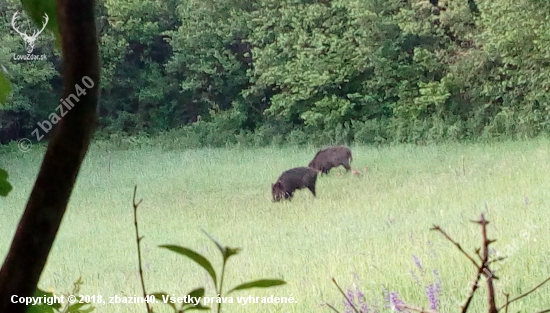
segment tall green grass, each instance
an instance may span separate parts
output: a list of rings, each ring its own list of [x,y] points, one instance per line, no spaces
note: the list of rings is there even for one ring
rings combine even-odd
[[[353,158],[352,167],[362,173],[358,176],[344,173],[341,168],[317,180],[317,199],[306,190],[296,192],[293,202],[271,203],[270,186],[285,169],[307,165],[317,150],[312,147],[199,149],[179,151],[146,148],[108,153],[104,145],[94,144],[85,160],[63,222],[40,283],[41,289],[67,290],[81,274],[84,282],[81,293],[85,295],[140,295],[131,202],[134,184],[138,184],[138,197],[143,199],[138,214],[143,241],[144,275],[149,292],[162,291],[182,297],[196,287],[206,286],[210,296],[215,296],[207,274],[193,262],[156,246],[163,244],[175,244],[195,249],[212,260],[219,260],[218,252],[201,230],[205,230],[225,245],[244,248],[240,254],[229,261],[226,278],[227,286],[258,278],[283,278],[289,285],[265,290],[242,291],[234,296],[293,296],[298,303],[274,305],[225,305],[225,312],[328,312],[323,300],[342,308],[342,298],[330,280],[334,276],[343,287],[351,286],[355,272],[361,280],[360,287],[369,299],[379,298],[384,285],[409,303],[427,307],[424,286],[416,286],[409,271],[413,269],[412,255],[419,255],[427,269],[439,269],[442,280],[441,312],[453,312],[466,296],[465,288],[475,276],[475,269],[443,236],[428,230],[435,224],[440,225],[471,254],[481,242],[479,227],[471,222],[483,211],[489,221],[489,237],[498,239],[493,248],[503,253],[510,252],[509,258],[498,266],[497,290],[519,295],[550,275],[548,230],[550,225],[550,140],[538,140],[489,144],[415,146],[403,145],[381,148],[352,145]],[[0,257],[5,257],[40,164],[43,148],[35,147],[28,153],[15,152],[1,155],[0,166],[9,172],[14,189],[7,198],[0,199]],[[550,305],[547,288],[514,304],[513,311],[532,312]],[[137,312],[144,305],[110,305],[97,307],[97,312]],[[480,294],[474,299],[472,312],[482,312],[486,297]],[[529,230],[528,240],[519,235]],[[506,246],[515,241],[515,250]]]

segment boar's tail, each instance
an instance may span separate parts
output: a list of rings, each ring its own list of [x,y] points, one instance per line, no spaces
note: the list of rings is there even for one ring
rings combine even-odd
[[[348,152],[349,160],[351,163],[353,160],[351,151]]]

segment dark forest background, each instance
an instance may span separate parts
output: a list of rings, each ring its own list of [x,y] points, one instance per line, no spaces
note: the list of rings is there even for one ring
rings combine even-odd
[[[187,0],[98,0],[97,14],[102,66],[99,130],[95,138],[110,138],[121,135],[146,136],[167,132],[177,137],[191,138],[198,145],[218,146],[239,142],[250,142],[261,145],[285,142],[358,142],[367,143],[404,142],[421,143],[441,141],[531,137],[550,132],[550,106],[548,91],[550,84],[550,2],[530,0],[450,0],[446,1],[360,0]],[[12,83],[13,91],[5,106],[0,107],[0,143],[31,136],[38,123],[48,119],[59,103],[62,86],[60,53],[55,51],[53,35],[44,32],[39,36],[33,54],[47,56],[47,60],[15,61],[13,54],[26,54],[23,39],[11,27],[12,14],[23,11],[18,0],[0,0],[0,69]],[[30,33],[36,28],[24,14],[18,21],[19,28]]]

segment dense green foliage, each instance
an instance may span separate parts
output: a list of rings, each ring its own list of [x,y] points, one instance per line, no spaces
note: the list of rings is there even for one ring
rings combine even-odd
[[[0,196],[4,197],[8,195],[9,192],[13,189],[12,185],[8,182],[8,173],[4,170],[1,167],[0,170]]]
[[[156,132],[181,128],[182,137],[201,136],[200,143],[217,146],[233,142],[252,134],[250,143],[263,144],[299,138],[312,142],[348,141],[373,142],[422,142],[487,138],[531,137],[550,130],[548,91],[550,87],[550,21],[546,17],[550,4],[533,0],[407,1],[395,0],[266,0],[152,1],[98,0],[98,20],[103,70],[100,106],[100,129],[102,134]],[[0,141],[30,136],[37,123],[46,119],[58,104],[61,85],[59,54],[54,51],[54,36],[45,32],[39,36],[33,54],[47,56],[46,60],[30,61],[14,60],[14,54],[25,54],[24,41],[15,31],[2,31],[0,35],[0,65],[4,66],[13,91],[0,111]],[[0,29],[9,30],[13,12],[22,10],[17,0],[0,0]],[[0,86],[0,99],[7,90]],[[0,75],[0,85],[6,81]]]

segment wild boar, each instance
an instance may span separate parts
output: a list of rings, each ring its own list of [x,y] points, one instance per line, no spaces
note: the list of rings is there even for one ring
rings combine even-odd
[[[350,163],[352,160],[352,154],[350,149],[344,146],[334,146],[319,151],[315,156],[308,166],[321,172],[327,175],[331,168],[337,167],[341,165],[349,172],[351,168]]]
[[[272,184],[272,194],[273,198],[272,202],[277,202],[283,199],[291,200],[293,196],[294,191],[298,189],[308,188],[314,196],[316,196],[315,187],[318,171],[308,167],[296,167],[288,170],[282,173],[275,184]]]

